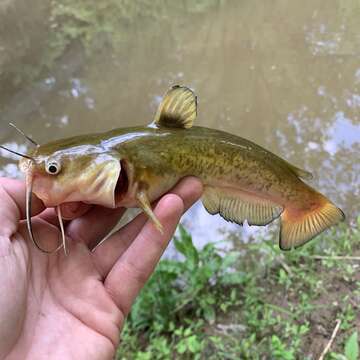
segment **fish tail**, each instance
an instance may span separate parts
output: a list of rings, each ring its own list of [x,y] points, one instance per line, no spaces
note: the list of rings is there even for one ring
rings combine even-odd
[[[344,213],[324,196],[313,189],[312,199],[313,198],[313,204],[310,209],[299,209],[286,205],[281,217],[280,240],[279,245],[282,250],[288,250],[299,247],[331,226],[345,219]]]

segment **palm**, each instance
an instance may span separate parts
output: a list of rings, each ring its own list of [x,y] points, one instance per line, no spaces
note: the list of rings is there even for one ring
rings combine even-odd
[[[50,256],[40,252],[30,243],[24,222],[14,224],[14,218],[22,219],[20,199],[13,193],[14,183],[9,186],[7,182],[0,188],[10,194],[10,198],[0,192],[0,197],[7,200],[5,211],[1,212],[0,247],[0,270],[2,274],[0,306],[0,359],[6,356],[10,359],[29,358],[105,359],[113,357],[119,341],[119,331],[135,297],[149,276],[165,248],[174,230],[183,210],[192,204],[200,195],[201,187],[197,181],[189,179],[191,186],[184,181],[172,191],[173,195],[168,195],[161,199],[155,210],[164,226],[164,234],[160,235],[151,223],[147,222],[144,216],[140,215],[125,227],[114,234],[93,253],[88,249],[93,246],[112,228],[122,214],[121,210],[94,208],[81,217],[67,223],[68,242],[70,246],[70,253],[67,257],[61,251]],[[49,247],[57,243],[60,233],[51,216],[45,211],[34,220],[35,236]],[[101,225],[94,223],[94,219],[98,219]],[[21,210],[19,214],[15,214],[16,208]],[[12,212],[13,220],[8,217]],[[0,204],[4,208],[4,200]]]
[[[71,248],[71,256],[65,257],[62,252],[49,256],[40,253],[32,247],[27,239],[19,237],[23,254],[23,258],[16,262],[19,275],[17,283],[27,284],[26,291],[18,290],[19,295],[15,296],[17,311],[25,321],[19,326],[20,332],[14,335],[17,339],[17,349],[20,353],[13,352],[14,358],[22,358],[24,350],[35,358],[37,354],[46,353],[51,354],[55,358],[59,357],[69,359],[86,357],[103,359],[112,357],[116,347],[123,316],[121,312],[106,290],[101,275],[95,266],[91,253],[84,244],[79,243]],[[54,230],[48,227],[50,238],[54,236]],[[30,266],[34,270],[29,273],[25,270]],[[25,316],[30,309],[33,316]],[[34,329],[30,333],[27,329]],[[23,306],[24,301],[28,306]],[[26,267],[21,265],[26,263]]]

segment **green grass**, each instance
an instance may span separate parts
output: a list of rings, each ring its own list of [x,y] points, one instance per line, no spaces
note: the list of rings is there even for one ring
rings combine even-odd
[[[282,253],[272,240],[241,245],[236,251],[225,252],[210,243],[200,250],[195,248],[190,235],[180,226],[179,236],[174,240],[176,248],[182,255],[182,260],[162,260],[154,274],[138,298],[128,318],[122,333],[122,341],[117,353],[117,359],[241,359],[317,359],[330,338],[337,319],[341,320],[340,328],[326,359],[351,360],[358,358],[359,349],[356,329],[360,327],[359,309],[360,297],[360,277],[358,273],[359,262],[353,260],[336,259],[335,256],[360,256],[360,217],[356,228],[344,224],[322,235],[311,243],[296,251]],[[319,255],[326,257],[319,259]]]

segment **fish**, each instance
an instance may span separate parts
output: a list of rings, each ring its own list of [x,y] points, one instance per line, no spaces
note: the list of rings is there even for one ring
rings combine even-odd
[[[204,190],[201,200],[207,212],[213,215],[218,214],[227,221],[243,225],[245,221],[250,225],[265,226],[280,217],[279,246],[281,250],[289,250],[303,245],[326,229],[345,219],[344,212],[323,195],[305,182],[313,177],[311,173],[296,166],[251,141],[223,131],[193,125],[198,111],[196,94],[186,86],[175,85],[167,91],[158,107],[153,121],[147,126],[120,128],[101,133],[76,136],[38,145],[20,160],[20,167],[26,176],[28,229],[32,240],[36,243],[31,227],[31,193],[35,194],[48,207],[56,207],[64,239],[57,249],[62,246],[66,249],[66,242],[61,218],[60,205],[69,202],[80,202],[112,208],[141,208],[160,232],[163,226],[153,212],[151,204],[169,190],[183,177],[194,176],[201,180]]]

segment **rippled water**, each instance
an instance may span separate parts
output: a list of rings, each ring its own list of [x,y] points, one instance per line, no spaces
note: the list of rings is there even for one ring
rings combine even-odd
[[[195,89],[199,99],[199,113],[197,124],[224,130],[252,140],[301,167],[314,173],[315,178],[311,183],[344,210],[350,222],[359,214],[360,176],[360,6],[357,1],[325,1],[298,2],[276,1],[248,1],[218,1],[199,9],[190,1],[184,2],[181,9],[170,2],[163,2],[160,14],[155,21],[141,16],[128,23],[122,40],[111,42],[118,34],[107,34],[106,42],[99,36],[97,51],[85,52],[78,41],[71,43],[56,66],[33,81],[17,87],[16,91],[6,92],[7,83],[1,84],[0,101],[0,143],[25,152],[27,145],[19,135],[6,125],[11,120],[41,143],[67,136],[150,122],[163,93],[172,84],[185,84]],[[220,239],[222,231],[234,231],[241,236],[250,231],[227,223],[219,217],[210,217],[198,203],[190,211],[184,220],[198,242]],[[0,175],[19,176],[13,156],[2,151]],[[31,53],[31,60],[36,63],[36,53]],[[250,234],[259,231],[252,228]]]

